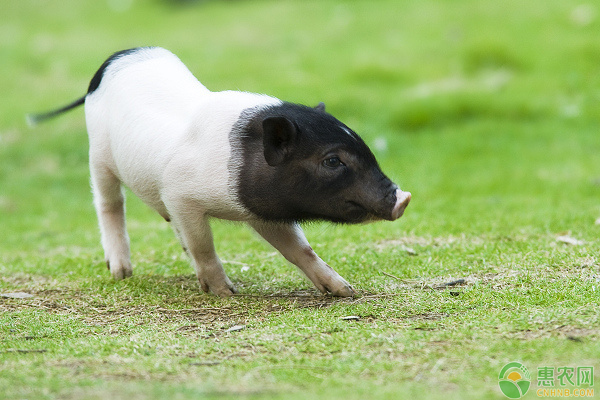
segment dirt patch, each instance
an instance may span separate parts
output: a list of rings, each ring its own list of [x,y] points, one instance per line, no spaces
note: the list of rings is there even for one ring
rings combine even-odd
[[[407,318],[413,320],[432,321],[438,321],[449,316],[451,314],[446,313],[432,312],[428,313],[425,313],[413,315],[412,315]]]
[[[471,245],[481,245],[490,240],[489,238],[481,237],[468,237],[464,235],[460,236],[433,237],[417,236],[407,236],[402,238],[382,240],[376,243],[375,244],[375,249],[380,252],[397,250],[406,252],[411,255],[417,255],[419,251],[425,248],[442,248],[451,246],[455,244],[467,243]]]
[[[533,340],[542,338],[557,337],[578,342],[583,342],[588,339],[596,339],[600,338],[600,329],[594,329],[577,327],[565,325],[549,328],[542,328],[535,330],[528,330],[513,332],[506,335],[510,338],[513,338],[525,340]]]
[[[181,334],[204,333],[227,329],[235,325],[244,325],[250,319],[259,321],[277,313],[290,311],[294,309],[324,309],[336,304],[351,304],[357,300],[353,298],[344,299],[321,295],[312,290],[283,292],[266,295],[249,295],[245,294],[235,295],[227,299],[221,299],[199,292],[196,286],[189,289],[182,287],[185,293],[176,299],[168,299],[160,304],[140,304],[138,300],[125,295],[104,299],[95,292],[89,292],[64,287],[36,290],[26,285],[33,297],[25,299],[0,298],[0,312],[16,312],[29,309],[44,310],[50,313],[73,316],[84,321],[91,327],[112,328],[103,330],[103,334],[120,334],[118,326],[126,321],[130,325],[142,325],[150,323],[159,326],[163,324],[172,328],[173,324],[181,325],[175,330]]]
[[[600,282],[600,276],[592,269],[586,267],[576,268],[566,268],[551,270],[547,268],[529,269],[517,268],[513,269],[509,268],[498,267],[495,272],[483,272],[470,274],[451,276],[440,276],[428,278],[414,279],[404,279],[382,271],[382,275],[389,277],[394,284],[388,287],[388,291],[394,291],[398,289],[435,290],[442,290],[447,289],[451,290],[469,287],[475,285],[484,285],[493,290],[501,290],[515,286],[522,286],[518,282],[521,277],[525,276],[531,279],[543,279],[549,282],[560,281],[564,281],[570,279],[578,279],[583,281]]]
[[[412,246],[427,247],[444,247],[461,240],[465,240],[465,238],[454,237],[450,236],[446,237],[435,237],[413,236],[407,236],[402,238],[382,240],[376,243],[375,248],[380,251],[384,251],[393,248],[401,248],[405,246],[414,247]]]

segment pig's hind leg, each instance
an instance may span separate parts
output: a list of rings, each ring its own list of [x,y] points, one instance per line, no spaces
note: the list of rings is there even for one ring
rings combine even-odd
[[[316,254],[309,244],[301,228],[298,224],[276,223],[272,223],[260,221],[254,221],[249,224],[266,240],[274,247],[290,262],[296,265],[313,283],[324,294],[330,293],[335,296],[346,297],[353,296],[355,293],[352,287],[335,271]]]
[[[207,292],[211,291],[218,296],[225,297],[229,296],[237,292],[233,285],[227,276],[215,250],[210,225],[207,217],[199,212],[192,212],[185,213],[183,214],[173,215],[171,220],[176,234],[180,240],[183,248],[191,257],[199,282],[203,291]],[[193,207],[183,207],[183,209],[189,209],[193,210]]]
[[[125,199],[119,179],[105,167],[99,167],[92,164],[91,167],[92,184],[94,197],[94,203],[96,210],[100,227],[102,244],[104,249],[107,265],[112,275],[117,281],[132,276],[132,268],[130,260],[130,255],[129,238],[126,230],[125,215]]]

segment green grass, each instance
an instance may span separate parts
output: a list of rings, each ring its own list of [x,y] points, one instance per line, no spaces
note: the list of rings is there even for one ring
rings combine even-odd
[[[505,398],[498,389],[498,372],[508,361],[522,361],[533,375],[529,398],[535,398],[537,367],[594,366],[597,382],[600,374],[600,260],[600,138],[600,7],[569,0],[500,1],[262,1],[134,2],[126,12],[112,11],[108,4],[127,5],[128,1],[68,1],[49,3],[27,0],[3,4],[0,26],[0,293],[25,292],[35,296],[28,299],[0,298],[0,398],[54,399],[331,398]],[[241,295],[226,300],[202,293],[168,225],[131,195],[127,199],[134,277],[114,283],[105,268],[89,186],[85,124],[81,109],[30,130],[24,123],[24,114],[60,106],[82,95],[98,65],[113,51],[140,45],[161,45],[175,52],[210,90],[236,89],[266,93],[291,101],[314,105],[324,100],[329,111],[358,131],[373,148],[384,170],[414,197],[402,220],[353,227],[311,223],[305,229],[315,250],[359,291],[356,299],[322,297],[304,277],[242,225],[214,221],[216,247]],[[573,245],[559,241],[560,235],[580,241]],[[465,283],[448,288],[442,284],[459,279]]]

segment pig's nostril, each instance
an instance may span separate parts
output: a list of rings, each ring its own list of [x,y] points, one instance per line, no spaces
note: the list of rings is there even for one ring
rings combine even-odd
[[[391,202],[395,204],[397,199],[397,188],[395,187],[390,191],[389,191],[387,195],[385,197],[385,201]]]

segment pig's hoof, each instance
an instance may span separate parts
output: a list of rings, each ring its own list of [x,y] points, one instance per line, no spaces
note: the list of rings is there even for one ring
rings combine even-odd
[[[116,263],[118,262],[111,263],[107,261],[107,265],[112,275],[115,280],[122,280],[126,278],[131,277],[133,272],[132,267],[130,263]]]
[[[329,290],[332,296],[341,297],[352,297],[356,295],[356,293],[352,287],[348,284],[345,285],[334,290]]]
[[[205,279],[199,279],[201,287],[204,292],[211,292],[216,295],[223,298],[231,296],[237,293],[236,289],[231,282],[227,278],[226,281],[216,284],[209,284]]]
[[[341,279],[341,281],[333,282],[329,284],[324,284],[322,288],[319,288],[323,294],[329,294],[333,296],[340,297],[352,297],[356,295],[356,293],[350,284],[348,284],[345,280]]]
[[[228,286],[228,287],[216,289],[211,289],[212,292],[216,295],[223,298],[229,297],[237,293],[237,290],[232,286]]]

